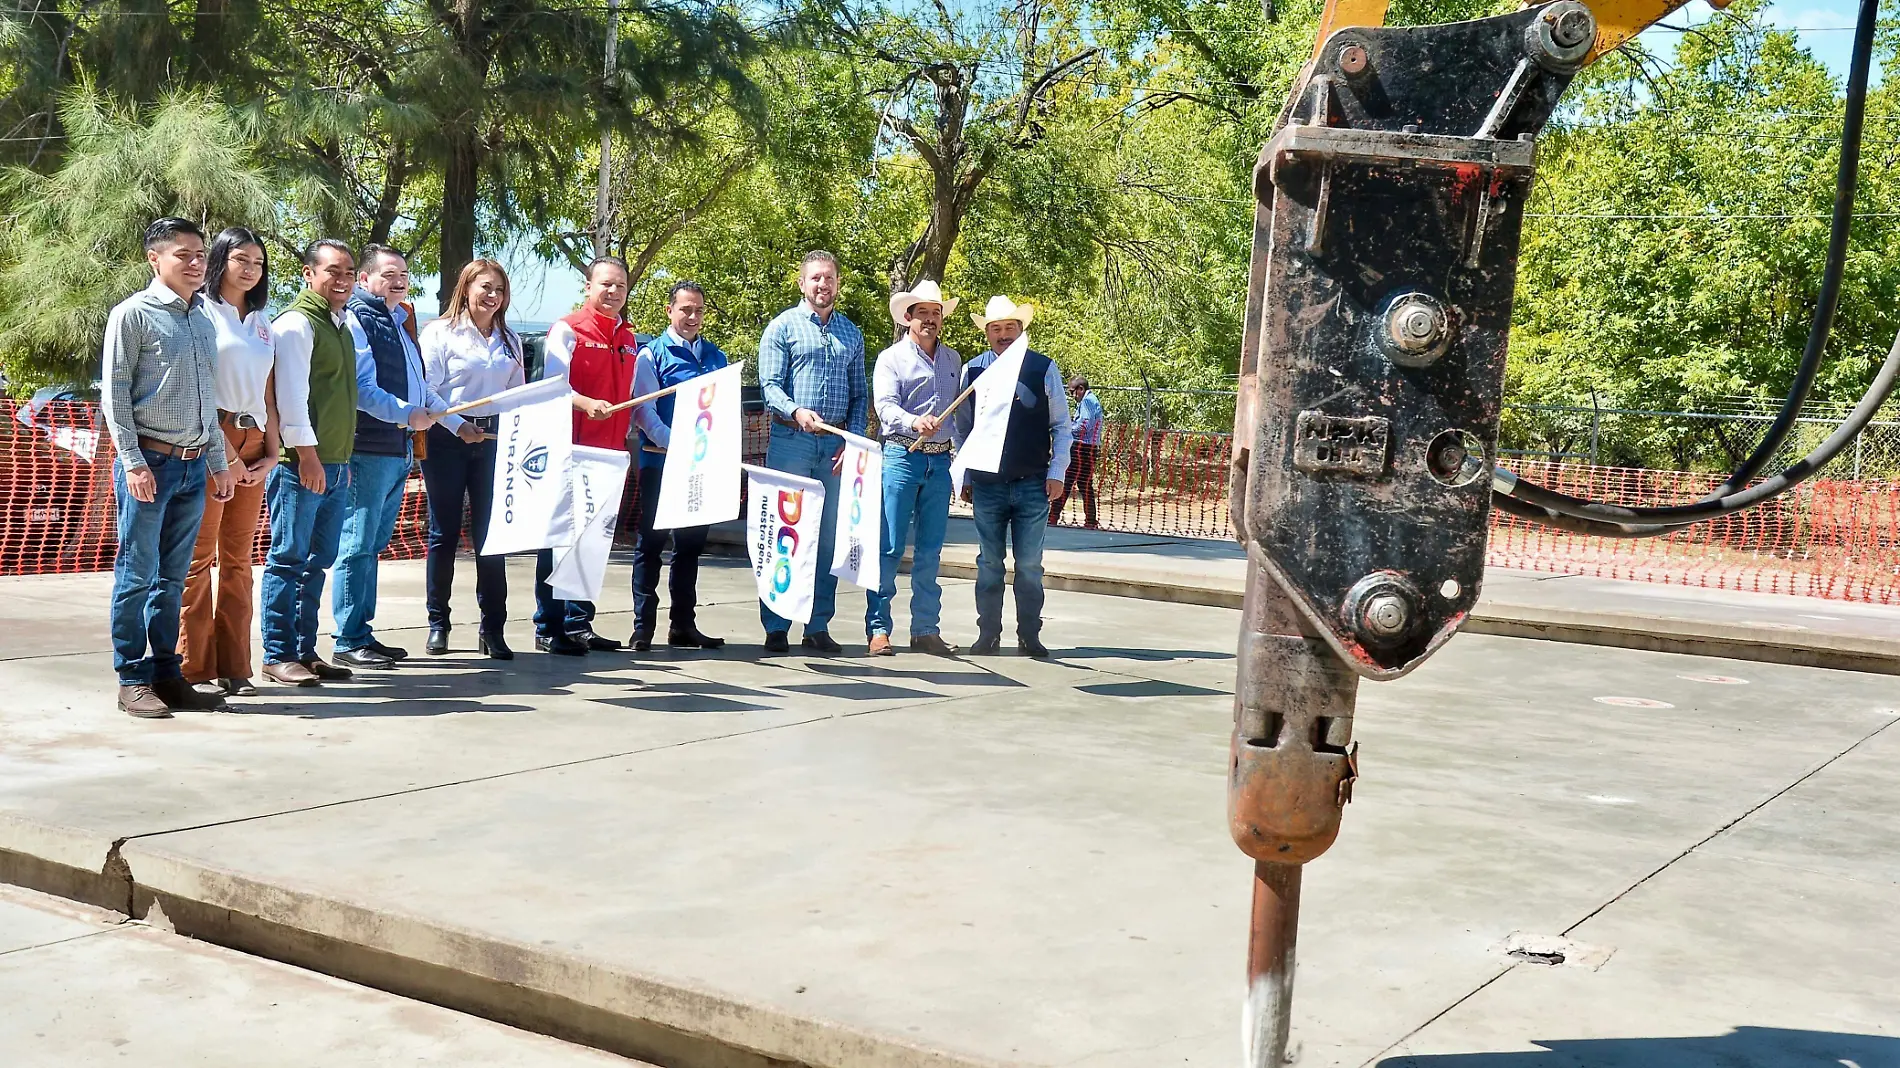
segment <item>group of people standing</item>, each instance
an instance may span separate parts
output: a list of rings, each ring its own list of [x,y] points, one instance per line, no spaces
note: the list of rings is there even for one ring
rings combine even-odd
[[[227,698],[257,693],[252,677],[252,547],[266,513],[270,540],[259,596],[264,677],[284,686],[313,686],[405,660],[409,652],[375,637],[379,558],[392,537],[413,463],[420,465],[429,505],[426,593],[429,654],[449,652],[450,592],[466,514],[479,550],[493,506],[497,414],[476,403],[527,380],[522,338],[508,325],[509,278],[499,263],[478,258],[460,271],[442,315],[418,329],[405,257],[389,247],[317,240],[302,255],[303,288],[275,319],[268,318],[269,255],[259,234],[233,226],[210,241],[189,219],[155,220],[143,237],[153,283],[112,309],[104,338],[104,413],[114,446],[119,535],[110,618],[120,710],[141,719],[228,708]],[[975,321],[991,348],[966,364],[939,336],[954,306],[931,281],[891,298],[892,320],[904,333],[866,376],[864,334],[836,308],[840,271],[830,253],[811,252],[800,265],[801,302],[773,319],[761,339],[758,374],[772,422],[766,464],[826,485],[821,561],[831,559],[842,441],[833,428],[865,429],[874,408],[884,444],[882,588],[867,592],[866,631],[871,655],[890,655],[897,567],[913,535],[911,648],[947,656],[937,575],[950,503],[950,454],[972,431],[970,408],[949,406],[1026,328],[1034,312],[998,296]],[[565,375],[572,391],[574,443],[630,451],[637,459],[640,526],[633,558],[634,650],[653,645],[664,551],[672,543],[667,645],[701,649],[725,644],[696,626],[696,580],[708,528],[654,528],[674,398],[626,403],[727,366],[727,356],[701,333],[706,294],[690,281],[670,288],[665,333],[643,344],[625,319],[630,277],[624,262],[605,256],[588,265],[582,306],[548,331],[543,376]],[[1001,643],[1005,548],[1014,548],[1018,647],[1041,657],[1042,533],[1079,483],[1089,524],[1096,520],[1090,478],[1101,410],[1078,379],[1073,423],[1055,362],[1032,350],[1025,359],[997,473],[969,473],[980,546],[975,653],[996,653]],[[543,550],[536,567],[536,647],[546,653],[575,656],[623,647],[594,631],[595,605],[557,598],[548,583],[553,553]],[[477,651],[508,660],[505,558],[476,555]],[[803,647],[834,654],[835,579],[821,567]],[[328,661],[317,653],[318,619],[326,573],[332,573],[333,650]],[[788,651],[790,622],[760,604],[767,652]]]

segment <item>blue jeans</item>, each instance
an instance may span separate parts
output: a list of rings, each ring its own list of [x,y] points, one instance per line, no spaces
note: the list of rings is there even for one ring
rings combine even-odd
[[[343,523],[335,572],[332,606],[336,624],[334,647],[339,652],[368,647],[374,641],[371,626],[377,604],[378,558],[391,539],[400,510],[411,461],[407,454],[400,456],[356,454],[350,461],[351,481],[348,511]]]
[[[350,498],[351,470],[349,463],[323,464],[327,489],[320,495],[302,487],[294,464],[281,463],[266,476],[266,497],[270,526],[270,544],[260,588],[260,620],[265,662],[278,664],[308,661],[315,658],[320,603],[327,570],[336,560],[340,533]]]
[[[549,638],[555,636],[554,620],[561,621],[559,633],[574,634],[591,630],[596,611],[594,603],[580,600],[565,600],[556,598],[548,581],[553,569],[553,549],[542,549],[537,554],[535,595],[536,607],[533,617],[537,638]]]
[[[1038,476],[1005,483],[973,483],[972,500],[979,549],[975,597],[977,606],[979,638],[1002,634],[1003,589],[1005,584],[1005,538],[1015,552],[1015,599],[1018,636],[1039,637],[1044,599],[1042,556],[1050,506],[1044,479]]]
[[[839,484],[838,476],[833,470],[833,461],[843,446],[842,439],[823,433],[808,433],[772,422],[765,467],[820,481],[824,488],[824,503],[811,618],[804,626],[804,634],[826,633],[834,613],[837,578],[830,572],[835,540],[835,522]],[[760,616],[767,634],[782,634],[788,631],[792,621],[775,613],[761,601]]]
[[[123,464],[114,462],[118,543],[115,561],[110,627],[114,650],[114,666],[122,685],[150,684],[156,681],[182,677],[182,659],[177,652],[183,591],[204,508],[207,476],[204,459],[184,460],[141,448],[146,463],[157,485],[152,502],[137,501],[128,490]]]
[[[895,443],[883,446],[881,513],[881,565],[879,590],[867,592],[866,635],[892,634],[898,569],[914,519],[917,536],[910,579],[912,592],[910,634],[912,638],[940,633],[942,592],[938,577],[951,495],[950,454],[913,453]]]

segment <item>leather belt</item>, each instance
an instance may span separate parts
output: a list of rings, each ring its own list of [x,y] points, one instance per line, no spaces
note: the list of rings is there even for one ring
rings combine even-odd
[[[787,418],[774,412],[771,416],[772,421],[777,424],[796,429],[800,429],[795,420]]]
[[[140,435],[138,441],[141,448],[177,459],[187,461],[198,459],[206,452],[206,446],[181,446]]]
[[[953,442],[948,440],[939,441],[935,440],[921,441],[918,438],[900,435],[886,435],[883,440],[887,443],[897,444],[909,452],[927,455],[949,454],[952,450]]]
[[[494,414],[489,416],[463,416],[463,419],[485,433],[498,433],[499,425],[499,416]]]
[[[220,409],[218,415],[221,422],[229,424],[241,430],[254,430],[261,429],[260,425],[255,417],[248,413],[227,411]]]

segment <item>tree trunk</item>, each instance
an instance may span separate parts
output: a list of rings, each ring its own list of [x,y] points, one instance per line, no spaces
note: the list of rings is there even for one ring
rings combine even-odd
[[[446,306],[458,274],[474,257],[480,170],[484,148],[481,138],[482,114],[480,100],[470,100],[468,108],[451,123],[448,132],[449,152],[445,159],[438,270],[439,274],[438,302]],[[484,84],[489,66],[480,25],[480,0],[454,0],[454,20],[448,28],[466,65]]]
[[[473,129],[459,129],[452,135],[450,156],[445,163],[441,217],[438,300],[441,306],[446,306],[458,274],[474,257],[474,250],[479,184],[480,147]]]

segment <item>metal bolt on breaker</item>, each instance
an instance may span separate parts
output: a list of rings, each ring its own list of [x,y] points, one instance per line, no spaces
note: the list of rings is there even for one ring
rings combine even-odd
[[[1438,649],[1466,619],[1481,585],[1504,367],[1523,208],[1535,165],[1535,139],[1598,38],[1596,19],[1578,0],[1561,0],[1510,14],[1438,27],[1344,27],[1326,38],[1300,77],[1253,174],[1257,208],[1230,489],[1234,525],[1249,555],[1229,791],[1230,827],[1237,843],[1256,863],[1245,1031],[1247,1064],[1256,1068],[1286,1063],[1301,871],[1336,839],[1358,769],[1352,730],[1357,680],[1401,677]]]

